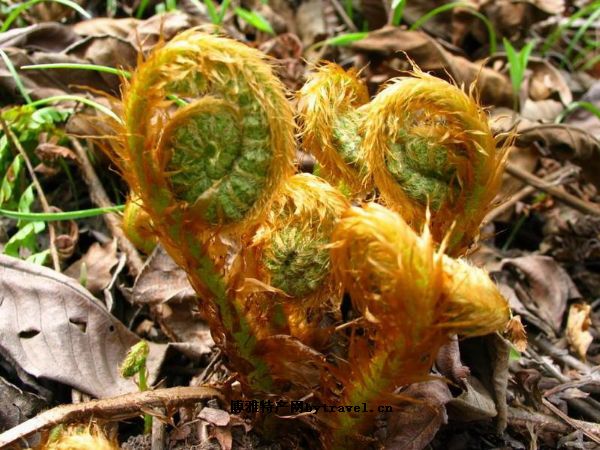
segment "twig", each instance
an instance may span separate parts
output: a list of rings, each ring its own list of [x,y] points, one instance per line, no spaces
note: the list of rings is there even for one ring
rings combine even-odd
[[[548,432],[563,434],[567,434],[571,429],[570,427],[574,427],[577,429],[584,429],[589,430],[596,439],[600,431],[600,426],[594,423],[577,420],[569,418],[568,425],[561,421],[553,417],[546,414],[528,411],[520,408],[509,407],[508,414],[508,421],[511,426],[525,428],[529,425],[533,425],[537,429],[541,429]],[[595,439],[590,437],[591,440]]]
[[[357,27],[355,25],[352,20],[347,14],[343,7],[339,2],[338,0],[329,0],[336,11],[340,16],[349,30],[353,32],[357,32],[359,31]]]
[[[216,389],[202,386],[198,387],[179,387],[132,393],[116,397],[75,404],[59,406],[44,412],[31,419],[16,426],[0,435],[0,448],[11,445],[20,439],[24,438],[36,432],[46,430],[59,424],[79,422],[87,422],[92,418],[108,421],[117,421],[137,416],[145,409],[161,407],[168,409],[196,403],[203,400],[216,397],[223,399],[222,394]]]
[[[564,421],[573,427],[574,429],[579,430],[589,438],[595,442],[600,445],[600,430],[597,424],[594,424],[576,420],[571,418],[565,414],[558,408],[551,403],[546,399],[542,397],[542,401],[545,406]]]
[[[558,200],[575,209],[586,214],[600,216],[600,207],[592,203],[584,201],[568,193],[553,186],[548,185],[544,180],[526,171],[511,163],[508,163],[505,171],[514,177],[529,184],[534,187],[551,195]]]
[[[166,427],[164,422],[155,418],[152,423],[151,450],[162,450],[165,448],[166,440]],[[164,408],[160,408],[160,413],[163,415],[167,414]]]
[[[49,204],[29,158],[19,141],[12,131],[8,126],[3,118],[0,118],[2,127],[8,139],[15,147],[23,159],[38,194],[42,208],[45,213],[50,213],[51,211]],[[50,240],[50,252],[55,272],[61,272],[60,262],[56,245],[56,229],[54,224],[48,223],[49,236]]]
[[[535,192],[536,188],[530,185],[527,185],[513,195],[507,200],[488,213],[484,220],[486,224],[491,222],[511,208],[519,201]],[[574,169],[570,167],[565,167],[551,173],[542,180],[546,183],[551,183],[555,186],[562,182],[563,179],[572,173]]]
[[[566,400],[568,405],[584,416],[596,421],[600,423],[600,411],[588,402],[590,399],[571,398]],[[570,381],[568,377],[564,375],[557,369],[545,360],[530,346],[526,351],[526,353],[535,360],[543,367],[547,370],[547,372],[562,383],[566,383]]]
[[[533,341],[539,348],[550,355],[553,359],[558,360],[567,366],[577,370],[585,375],[589,375],[593,378],[598,379],[600,378],[598,375],[593,373],[593,368],[581,361],[568,354],[567,352],[562,352],[556,348],[547,340],[541,336],[537,336]]]
[[[113,206],[90,161],[85,150],[76,138],[71,137],[70,140],[80,162],[83,176],[90,192],[90,197],[93,203],[100,207],[106,207]],[[121,227],[121,220],[119,216],[113,213],[103,215],[106,224],[111,232],[117,239],[118,245],[121,251],[127,255],[127,264],[131,274],[135,277],[142,271],[143,262],[137,250],[125,236]]]

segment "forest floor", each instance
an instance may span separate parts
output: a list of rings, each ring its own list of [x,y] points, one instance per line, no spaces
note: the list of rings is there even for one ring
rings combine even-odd
[[[0,433],[0,443],[36,447],[59,424],[95,422],[123,448],[269,449],[320,448],[311,428],[289,426],[273,440],[246,411],[236,411],[224,400],[239,397],[239,388],[198,309],[198,300],[184,273],[160,246],[145,255],[122,235],[119,208],[127,199],[127,185],[97,144],[108,133],[94,117],[104,114],[81,101],[82,97],[119,113],[119,101],[127,75],[158,42],[194,26],[219,26],[221,33],[269,54],[277,74],[291,94],[298,91],[315,65],[324,60],[359,69],[372,97],[389,80],[411,70],[409,59],[424,71],[467,88],[473,83],[497,136],[517,129],[496,207],[488,213],[477,248],[468,255],[470,262],[488,270],[528,334],[508,347],[498,335],[459,341],[444,347],[435,365],[450,383],[423,383],[408,387],[403,394],[417,398],[385,421],[383,445],[386,449],[600,449],[600,130],[600,2],[549,0],[448,2],[444,1],[316,0],[223,1],[92,0],[29,2],[5,0],[0,3],[0,103],[0,252],[0,340]],[[151,343],[147,367],[153,394],[140,392],[132,380],[119,377],[118,370],[128,349],[142,338]],[[298,148],[298,168],[310,171],[315,160]],[[143,413],[157,417],[149,434],[143,434]],[[118,71],[77,69],[73,64],[98,65]],[[59,211],[74,213],[63,220],[46,220]],[[24,66],[69,63],[62,69]],[[76,337],[67,331],[75,326],[84,332]],[[80,211],[101,208],[87,217]]]

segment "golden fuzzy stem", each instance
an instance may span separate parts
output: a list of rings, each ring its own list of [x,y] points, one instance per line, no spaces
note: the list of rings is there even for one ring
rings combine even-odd
[[[367,204],[364,209],[354,208],[348,210],[334,230],[332,242],[332,263],[336,274],[350,294],[353,305],[363,316],[363,329],[360,335],[356,334],[350,342],[348,365],[341,370],[344,390],[340,404],[366,404],[375,406],[392,398],[394,390],[399,386],[427,379],[433,361],[440,347],[449,340],[450,333],[473,336],[504,329],[509,317],[508,306],[493,283],[484,272],[442,254],[443,248],[436,250],[435,244],[425,225],[422,235],[417,235],[399,215],[378,204]],[[365,430],[375,416],[367,414],[348,415],[341,414],[334,432],[334,448],[346,448],[352,443],[352,436]]]
[[[124,144],[114,150],[114,156],[132,189],[140,197],[159,240],[176,262],[186,270],[193,286],[203,300],[202,306],[217,343],[222,346],[249,384],[258,390],[269,391],[271,384],[268,369],[256,352],[257,339],[235,294],[243,278],[235,271],[240,265],[230,263],[237,250],[219,237],[223,232],[234,237],[250,231],[264,215],[284,180],[292,174],[295,153],[293,116],[283,88],[261,53],[241,43],[193,29],[181,34],[154,52],[138,67],[124,93]]]
[[[123,214],[122,228],[128,240],[139,250],[149,255],[156,246],[157,240],[152,227],[152,222],[150,217],[145,210],[138,196],[132,193],[128,199]]]

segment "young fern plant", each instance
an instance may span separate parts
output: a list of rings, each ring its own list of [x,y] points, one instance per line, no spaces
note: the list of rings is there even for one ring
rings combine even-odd
[[[426,225],[421,233],[417,233],[397,214],[380,205],[372,203],[362,208],[353,207],[346,212],[334,230],[332,240],[332,265],[338,278],[350,294],[353,307],[362,314],[361,333],[351,333],[346,361],[336,368],[337,383],[344,387],[339,397],[326,399],[335,404],[366,405],[388,405],[396,400],[395,390],[401,386],[429,379],[431,367],[440,347],[449,340],[450,334],[457,333],[466,337],[483,335],[503,329],[509,319],[510,313],[507,303],[489,277],[483,271],[443,255],[444,245],[437,249]],[[359,435],[373,428],[375,413],[362,413],[354,414],[337,414],[327,446],[336,449],[359,448]]]
[[[258,354],[257,339],[242,302],[237,297],[246,279],[240,276],[237,256],[240,246],[235,239],[251,232],[266,214],[270,203],[292,172],[295,147],[293,117],[284,89],[260,53],[238,42],[190,29],[155,51],[137,68],[125,90],[123,104],[123,121],[114,123],[123,141],[112,149],[112,156],[152,222],[152,229],[160,242],[179,265],[186,270],[194,287],[203,299],[202,307],[216,341],[246,377],[242,380],[254,390],[268,392],[273,385],[266,362]],[[174,95],[188,103],[185,107],[178,107],[168,95]]]
[[[293,116],[283,88],[259,52],[231,40],[190,29],[153,52],[136,70],[124,91],[123,119],[114,123],[120,139],[110,154],[132,189],[133,224],[138,214],[145,214],[151,223],[149,230],[187,274],[202,300],[201,306],[215,340],[239,375],[246,393],[295,400],[311,395],[322,404],[388,403],[399,386],[426,379],[438,349],[455,333],[471,337],[503,329],[510,313],[506,303],[486,273],[443,254],[450,243],[455,254],[474,238],[477,219],[487,207],[505,153],[488,144],[494,140],[480,122],[484,117],[471,96],[446,83],[418,72],[412,79],[394,82],[372,104],[357,77],[331,65],[310,80],[300,97],[305,143],[320,153],[333,180],[345,182],[363,193],[377,184],[385,201],[410,215],[410,223],[384,206],[371,204],[358,208],[328,182],[308,174],[292,175],[295,150]],[[316,415],[309,420],[322,431],[324,448],[361,448],[361,438],[373,431],[374,414]],[[339,307],[343,292],[349,293],[357,319],[343,324]],[[388,192],[378,170],[387,170],[404,193]],[[347,343],[328,356],[334,336]],[[438,202],[437,192],[421,192],[430,186],[443,190]],[[404,131],[391,129],[395,121],[406,126]],[[402,111],[406,115],[393,118],[393,111]],[[187,102],[180,107],[172,96]],[[410,175],[402,179],[401,165]]]

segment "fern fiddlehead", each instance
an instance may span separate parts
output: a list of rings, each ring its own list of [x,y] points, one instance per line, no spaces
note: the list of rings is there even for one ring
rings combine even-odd
[[[424,224],[427,208],[432,212],[430,224],[434,240],[440,244],[453,225],[446,247],[449,254],[460,255],[477,236],[479,227],[499,188],[506,155],[505,148],[497,149],[484,112],[477,103],[472,92],[467,94],[456,86],[422,72],[415,67],[412,76],[395,79],[368,104],[365,99],[365,89],[352,73],[347,73],[337,66],[329,64],[320,68],[312,75],[300,94],[300,113],[303,123],[303,132],[307,149],[312,152],[334,178],[342,179],[353,186],[361,179],[363,188],[376,187],[386,205],[399,212],[417,230]]]
[[[338,310],[342,292],[341,285],[333,280],[330,258],[329,245],[334,226],[345,210],[350,207],[349,201],[337,190],[321,179],[309,174],[297,174],[290,178],[274,202],[269,213],[254,236],[253,242],[260,271],[260,278],[283,293],[277,299],[286,313],[290,334],[306,343],[313,343],[319,334],[316,324],[322,312]],[[315,316],[311,321],[306,320],[310,314]]]
[[[282,86],[260,52],[232,40],[191,30],[181,34],[151,54],[137,69],[124,93],[124,143],[114,150],[114,158],[133,191],[141,200],[160,242],[180,266],[185,269],[194,287],[204,300],[202,305],[216,342],[227,349],[227,353],[255,389],[267,391],[271,385],[267,366],[256,354],[256,337],[235,295],[241,278],[232,268],[231,255],[237,252],[221,235],[238,236],[250,232],[267,210],[271,200],[285,179],[293,173],[294,141],[293,116]],[[172,99],[174,95],[187,105],[179,107]]]
[[[367,104],[369,100],[367,88],[358,78],[354,71],[347,72],[332,62],[323,66],[310,75],[306,83],[299,92],[299,115],[302,122],[302,132],[304,147],[316,157],[326,178],[333,183],[343,182],[356,193],[360,192],[371,186],[366,182],[367,172],[361,152],[361,140],[358,132],[362,114],[360,107]]]
[[[508,306],[489,277],[479,270],[444,256],[441,249],[437,250],[427,227],[420,236],[397,214],[377,204],[367,204],[364,209],[350,208],[333,232],[332,261],[337,275],[349,292],[353,305],[363,316],[362,333],[354,335],[349,342],[348,360],[341,383],[344,387],[340,404],[375,405],[390,401],[397,387],[427,379],[438,350],[454,332],[466,336],[477,336],[503,329],[509,318]],[[349,448],[352,444],[352,437],[364,430],[373,421],[373,415],[361,414],[353,415],[340,414],[334,430],[333,441],[334,448]]]
[[[447,245],[449,254],[460,254],[477,235],[482,221],[499,189],[506,156],[505,149],[497,150],[486,115],[472,96],[451,84],[415,69],[411,78],[401,78],[387,86],[372,102],[364,122],[364,141],[365,157],[384,201],[418,229],[425,223],[427,205],[431,211],[431,228],[434,238],[439,242],[450,232]]]

